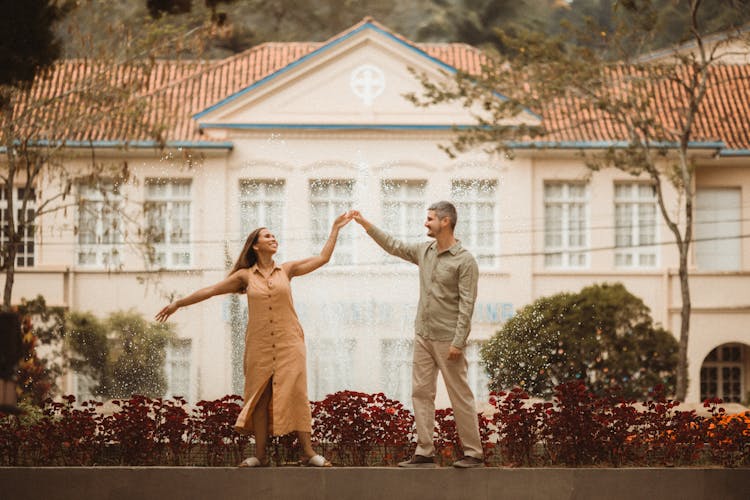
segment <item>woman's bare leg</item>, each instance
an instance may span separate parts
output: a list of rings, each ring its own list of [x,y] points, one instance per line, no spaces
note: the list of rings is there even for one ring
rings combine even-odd
[[[272,382],[270,379],[253,411],[252,417],[255,439],[256,448],[255,455],[262,463],[266,458],[266,448],[268,433],[268,407],[272,393]]]
[[[311,433],[309,432],[297,431],[298,440],[303,451],[303,453],[308,460],[317,454],[312,447],[311,440]]]

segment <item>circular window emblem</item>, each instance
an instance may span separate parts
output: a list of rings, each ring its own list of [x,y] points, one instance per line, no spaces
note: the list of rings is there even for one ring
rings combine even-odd
[[[350,82],[351,88],[354,94],[362,100],[365,106],[371,106],[375,98],[381,95],[385,88],[385,77],[383,71],[376,66],[370,64],[366,64],[358,67],[352,71]]]

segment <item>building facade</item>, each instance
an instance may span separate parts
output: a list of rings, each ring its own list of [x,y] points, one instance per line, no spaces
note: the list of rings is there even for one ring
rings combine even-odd
[[[680,294],[677,251],[648,182],[619,171],[590,172],[578,153],[608,145],[583,139],[542,149],[520,148],[513,160],[477,151],[451,159],[437,146],[449,142],[454,125],[473,125],[472,111],[453,104],[417,109],[402,96],[421,89],[413,71],[441,79],[457,69],[477,70],[483,54],[462,44],[416,45],[368,19],[323,44],[265,44],[167,83],[167,112],[174,118],[166,150],[144,141],[125,148],[103,141],[92,143],[98,159],[127,160],[137,181],[118,186],[106,203],[99,189],[79,184],[77,208],[42,216],[19,254],[14,300],[43,294],[50,304],[101,314],[131,308],[150,318],[171,299],[222,279],[251,229],[267,225],[280,241],[279,260],[302,258],[320,251],[335,216],[354,207],[383,229],[409,241],[423,240],[426,207],[436,200],[452,200],[459,209],[458,236],[479,260],[481,276],[469,347],[470,381],[480,400],[488,396],[478,349],[518,309],[540,297],[603,282],[621,282],[651,308],[653,319],[675,334],[680,330]],[[307,337],[309,396],[315,401],[339,389],[380,392],[409,404],[412,336],[418,289],[417,268],[384,254],[354,223],[343,230],[332,261],[316,273],[293,280],[294,301]],[[750,388],[750,150],[716,141],[699,142],[691,150],[697,166],[695,240],[690,260],[692,306],[688,402],[715,395],[736,402],[747,401]],[[180,339],[167,350],[168,395],[183,395],[194,401],[240,392],[244,298],[225,296],[180,310],[172,318]],[[149,230],[154,252],[148,267],[139,249],[125,241],[142,228]],[[66,391],[86,395],[86,382],[73,374],[66,376]],[[86,162],[89,149],[70,147],[69,163]],[[668,206],[679,207],[678,193],[668,192]],[[518,120],[531,122],[542,118],[529,111]],[[443,390],[438,404],[449,404]]]

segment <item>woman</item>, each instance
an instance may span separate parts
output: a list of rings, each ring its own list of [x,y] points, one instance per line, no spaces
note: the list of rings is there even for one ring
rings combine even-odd
[[[157,321],[164,322],[178,309],[221,294],[232,293],[246,293],[248,301],[248,323],[245,338],[244,371],[245,375],[244,404],[235,425],[238,432],[255,434],[256,455],[245,459],[239,467],[263,467],[269,464],[266,454],[267,435],[282,435],[295,431],[304,452],[303,466],[330,467],[330,462],[314,452],[311,443],[311,414],[307,392],[305,347],[303,332],[293,305],[290,284],[291,279],[314,271],[329,261],[333,252],[340,229],[352,220],[345,212],[334,221],[330,235],[319,255],[278,265],[272,260],[279,244],[269,229],[261,227],[250,233],[239,257],[227,278],[216,284],[199,290],[164,307],[156,316]]]

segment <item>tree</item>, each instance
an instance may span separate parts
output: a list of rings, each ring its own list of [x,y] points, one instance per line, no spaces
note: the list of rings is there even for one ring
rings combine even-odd
[[[22,356],[15,373],[19,393],[19,402],[40,406],[57,390],[56,380],[63,372],[63,364],[60,357],[49,353],[58,351],[64,334],[64,309],[60,307],[48,306],[41,295],[31,300],[23,301],[18,308],[18,312],[21,318],[22,336]]]
[[[434,4],[436,11],[424,16],[425,20],[416,30],[416,40],[442,42],[446,41],[467,43],[473,46],[484,46],[504,52],[506,48],[495,33],[498,28],[511,33],[531,29],[546,31],[555,15],[569,11],[554,0],[450,0]]]
[[[3,142],[10,163],[14,162],[11,153],[14,143],[9,134],[7,117],[13,113],[15,93],[27,91],[38,74],[48,68],[60,54],[60,44],[53,32],[54,23],[59,20],[63,13],[63,8],[54,0],[31,0],[27,2],[4,2],[3,9],[4,15],[0,24],[0,66],[3,70],[0,74],[0,111],[4,125]],[[7,222],[0,219],[0,267],[6,267],[9,271],[6,275],[5,291],[3,305],[6,310],[10,307],[9,295],[13,285],[13,270],[15,259],[15,252],[19,241],[15,218],[10,215]],[[9,167],[8,177],[0,176],[1,187],[7,204],[6,213],[15,214],[13,177],[10,172],[14,167]],[[18,221],[22,228],[27,221],[25,216],[30,192],[25,190]]]
[[[94,383],[93,394],[107,399],[128,397],[135,393],[151,397],[162,397],[167,389],[164,369],[166,346],[175,336],[172,326],[146,321],[139,313],[119,311],[111,314],[103,321],[90,313],[70,313],[67,318],[66,346],[71,367],[78,373],[89,377]]]
[[[29,0],[24,2],[8,1],[1,2],[3,15],[0,21],[0,76],[0,85],[21,85],[30,84],[38,73],[49,67],[59,56],[61,48],[60,40],[54,35],[54,25],[65,13],[69,8],[68,2],[61,2],[54,0]]]
[[[267,41],[322,41],[339,31],[344,30],[368,15],[373,16],[380,20],[389,17],[397,22],[406,12],[415,23],[423,19],[413,2],[400,4],[392,0],[363,1],[345,0],[310,0],[303,2],[295,0],[278,0],[271,2],[260,0],[145,0],[124,0],[117,2],[102,0],[85,0],[91,7],[74,11],[61,23],[61,27],[67,28],[82,24],[86,35],[94,40],[107,42],[112,36],[100,27],[102,23],[107,24],[112,20],[135,38],[149,35],[149,23],[143,23],[145,17],[161,23],[168,23],[174,32],[186,32],[202,26],[207,19],[211,19],[215,36],[205,40],[208,44],[200,48],[200,54],[191,52],[187,46],[182,54],[191,57],[224,57]],[[63,29],[57,30],[65,40],[64,51],[66,55],[77,54],[74,43]],[[419,4],[432,5],[431,0],[420,0]]]
[[[110,346],[116,340],[108,338],[108,330],[106,324],[90,312],[69,312],[66,318],[65,353],[70,368],[76,373],[86,377],[95,383],[91,390],[94,395],[103,395],[107,393],[107,388],[111,385]]]
[[[110,26],[109,39],[89,44],[89,36],[80,35],[78,48],[85,58],[54,62],[58,54],[56,43],[50,33],[55,22],[61,20],[62,12],[55,2],[33,1],[25,9],[26,17],[11,20],[23,29],[39,21],[43,27],[31,31],[40,33],[38,42],[22,37],[10,41],[3,32],[2,54],[18,49],[21,54],[41,46],[39,57],[28,67],[19,64],[0,83],[0,166],[0,186],[5,207],[0,213],[0,268],[5,279],[1,309],[10,309],[19,250],[33,248],[38,219],[46,214],[80,206],[79,187],[100,191],[106,203],[115,198],[120,186],[133,180],[127,161],[109,161],[98,158],[93,145],[98,138],[120,141],[125,146],[132,139],[151,139],[157,144],[165,144],[164,125],[143,112],[147,105],[154,105],[150,85],[158,57],[177,54],[188,48],[191,54],[198,53],[202,40],[213,32],[213,25],[208,21],[187,32],[179,32],[167,17],[143,23],[140,37],[134,38],[122,27]],[[73,151],[69,144],[91,145],[85,162],[72,162]],[[43,80],[55,76],[53,93],[40,95],[37,91]],[[149,244],[135,230],[125,242],[137,246]],[[200,62],[184,66],[185,71],[200,68]],[[126,233],[122,225],[111,230]],[[91,7],[86,2],[78,8]]]
[[[645,397],[658,385],[663,385],[668,391],[674,389],[677,354],[677,342],[670,333],[654,325],[648,308],[642,300],[628,292],[621,283],[588,286],[577,293],[563,293],[541,298],[523,308],[512,318],[482,348],[481,355],[490,376],[490,388],[497,391],[519,386],[535,396],[550,398],[556,386],[568,380],[583,379],[592,391],[601,395],[610,389],[619,388],[624,396],[632,398]]]
[[[477,46],[493,46],[503,53],[507,49],[495,34],[497,28],[512,32],[531,29],[559,35],[561,21],[584,29],[587,17],[594,18],[604,26],[611,26],[612,0],[436,0],[413,0],[409,2],[397,2],[393,0],[313,0],[302,2],[294,0],[277,0],[273,2],[250,0],[225,2],[212,0],[123,0],[116,2],[101,0],[80,0],[92,6],[85,8],[78,8],[61,23],[57,32],[63,40],[63,52],[68,56],[79,52],[71,49],[70,36],[66,33],[70,27],[84,26],[87,38],[109,40],[111,36],[105,28],[111,23],[124,27],[134,39],[143,35],[143,18],[148,15],[155,19],[170,18],[179,30],[188,31],[198,26],[208,17],[221,27],[221,36],[213,37],[202,51],[203,57],[225,57],[264,42],[291,41],[324,41],[334,34],[351,26],[366,16],[371,16],[398,33],[418,42],[462,42]],[[658,0],[657,5],[661,35],[654,42],[654,48],[681,41],[682,34],[674,30],[674,24],[679,24],[686,11],[671,0]],[[707,9],[706,26],[713,30],[725,25],[724,16],[732,16],[719,7]]]
[[[615,168],[651,181],[662,218],[672,234],[679,257],[681,304],[676,394],[678,399],[685,399],[688,384],[687,355],[690,327],[691,304],[688,271],[688,257],[693,238],[693,219],[695,188],[695,166],[692,151],[695,142],[715,140],[715,130],[706,129],[707,96],[718,94],[732,95],[730,88],[744,76],[721,70],[721,63],[737,44],[747,44],[747,35],[738,24],[750,16],[750,4],[728,0],[720,2],[725,9],[731,9],[735,15],[725,15],[724,34],[709,45],[706,28],[701,24],[706,6],[702,0],[680,0],[679,5],[689,13],[679,33],[688,34],[693,48],[689,50],[675,50],[671,56],[649,61],[639,56],[661,34],[657,3],[650,0],[631,0],[615,4],[612,33],[602,30],[590,19],[586,29],[572,32],[573,40],[533,33],[516,36],[500,33],[503,43],[511,48],[503,58],[489,56],[479,75],[458,74],[455,78],[435,83],[422,75],[423,94],[407,96],[418,105],[425,106],[447,101],[460,102],[468,107],[477,106],[484,111],[476,115],[477,125],[459,133],[446,149],[450,154],[483,145],[487,150],[512,156],[517,143],[535,143],[541,146],[558,141],[595,140],[626,143],[592,152],[580,152],[590,169]],[[528,107],[545,117],[538,123],[528,120],[520,124],[514,121]],[[669,205],[668,186],[678,194],[676,205]],[[591,132],[591,124],[607,124],[604,132]],[[497,99],[498,92],[507,99]]]
[[[167,389],[164,368],[166,347],[169,340],[174,337],[169,325],[149,322],[135,312],[118,312],[110,315],[107,320],[107,326],[115,340],[111,348],[110,356],[111,368],[111,378],[107,392],[109,397],[127,397],[135,393],[153,397],[161,397]]]

